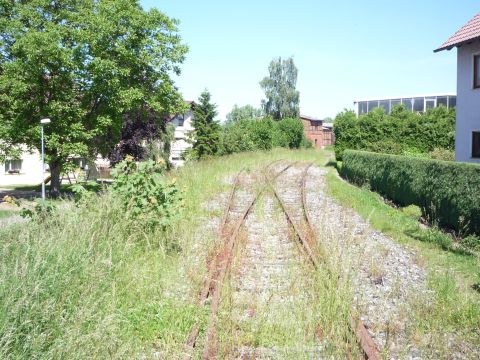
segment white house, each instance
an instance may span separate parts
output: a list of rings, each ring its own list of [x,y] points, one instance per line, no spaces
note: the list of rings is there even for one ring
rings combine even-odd
[[[175,126],[174,139],[171,145],[170,161],[176,166],[182,166],[184,162],[182,155],[187,149],[191,148],[192,144],[187,141],[188,137],[188,133],[194,129],[192,121],[193,119],[193,109],[195,105],[194,101],[187,101],[190,107],[186,113],[181,114],[173,115],[169,121]]]
[[[32,185],[41,184],[42,180],[42,164],[40,154],[36,150],[29,152],[26,147],[23,147],[23,151],[19,159],[7,159],[5,163],[0,165],[0,186],[23,185]],[[193,109],[195,104],[192,100],[188,102],[190,109],[185,113],[171,116],[168,120],[175,126],[174,139],[171,146],[170,160],[176,166],[181,166],[184,162],[182,156],[185,151],[192,146],[187,140],[189,132],[193,130]],[[94,179],[99,177],[103,177],[104,173],[109,166],[108,160],[104,159],[99,156],[94,163],[88,162],[82,158],[71,158],[80,168],[85,170],[89,179]],[[50,175],[47,168],[45,178]],[[71,179],[74,174],[70,174]]]
[[[479,13],[438,48],[434,51],[450,50],[457,46],[457,89],[455,157],[457,161],[466,162],[473,162],[480,163],[480,13]]]
[[[42,164],[40,155],[38,151],[28,152],[25,147],[20,158],[16,159],[7,159],[0,170],[0,186],[11,185],[25,185],[40,184],[42,180]]]

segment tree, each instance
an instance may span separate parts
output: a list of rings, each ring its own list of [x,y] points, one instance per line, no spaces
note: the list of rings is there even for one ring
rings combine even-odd
[[[277,120],[284,118],[295,118],[299,116],[299,93],[296,89],[297,76],[298,71],[291,57],[283,61],[281,57],[272,60],[269,66],[269,76],[264,78],[260,83],[265,93],[266,100],[262,100],[262,107],[266,115],[268,115]]]
[[[3,142],[12,145],[26,144],[30,149],[40,149],[40,118],[51,117],[52,123],[45,127],[46,139],[46,158],[51,170],[51,195],[58,194],[60,186],[60,175],[67,159],[72,155],[94,157],[98,154],[106,155],[119,140],[123,122],[122,115],[131,110],[147,106],[159,113],[174,113],[176,108],[184,105],[174,85],[170,75],[181,73],[178,64],[183,62],[187,47],[182,44],[178,34],[177,23],[156,9],[144,11],[137,0],[41,0],[27,1],[14,0],[0,2],[0,133]]]
[[[192,159],[203,159],[217,154],[219,150],[220,140],[220,132],[221,128],[219,122],[214,119],[217,114],[216,109],[216,105],[211,103],[211,95],[206,89],[200,96],[198,102],[194,108],[192,124],[193,124],[194,130],[190,133],[189,140],[193,145],[189,155]]]
[[[124,123],[121,132],[121,139],[108,155],[109,162],[114,165],[122,161],[129,155],[136,161],[141,161],[149,159],[156,161],[162,158],[168,164],[170,152],[170,145],[173,139],[173,125],[166,123],[165,117],[155,113],[152,109],[146,108],[129,111],[124,116]]]
[[[238,121],[246,119],[254,119],[259,118],[263,116],[263,110],[252,107],[254,106],[248,105],[242,106],[240,107],[235,104],[231,112],[226,115],[226,124],[231,124]]]

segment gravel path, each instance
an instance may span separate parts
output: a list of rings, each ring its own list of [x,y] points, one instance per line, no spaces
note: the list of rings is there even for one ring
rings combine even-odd
[[[313,304],[318,300],[310,265],[306,263],[292,239],[290,230],[286,219],[273,195],[266,192],[246,221],[244,243],[238,253],[229,282],[223,295],[219,327],[225,336],[221,339],[223,352],[226,358],[313,359],[329,358],[325,349],[333,347],[316,334],[319,315]],[[421,359],[421,352],[408,339],[405,332],[409,324],[408,305],[410,299],[420,293],[428,295],[425,270],[416,265],[414,254],[381,233],[374,231],[353,211],[345,209],[325,193],[325,170],[314,166],[309,169],[306,185],[307,207],[319,240],[331,257],[328,262],[341,269],[343,281],[351,285],[352,295],[344,295],[360,315],[380,350],[391,359]],[[307,164],[301,164],[290,168],[278,179],[276,189],[296,221],[300,222],[303,217],[301,206],[301,176]],[[251,174],[244,174],[242,190],[237,193],[233,213],[241,213],[254,191],[254,184],[259,182],[259,177]],[[279,171],[283,164],[278,164],[274,167]],[[221,196],[222,202],[226,202],[227,196]]]
[[[327,246],[339,246],[344,250],[345,272],[351,277],[355,293],[353,301],[370,333],[381,350],[387,353],[389,359],[398,358],[405,358],[414,359],[421,358],[420,351],[406,339],[406,328],[409,324],[409,300],[421,293],[428,295],[426,280],[426,272],[416,264],[414,254],[383,234],[371,229],[365,221],[355,212],[343,208],[333,199],[325,194],[325,177],[326,171],[317,167],[312,167],[307,182],[307,204],[321,241]]]

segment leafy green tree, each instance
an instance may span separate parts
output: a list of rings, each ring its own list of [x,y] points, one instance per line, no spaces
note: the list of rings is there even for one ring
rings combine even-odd
[[[250,105],[240,106],[234,105],[233,109],[226,116],[226,123],[231,124],[238,121],[246,119],[255,119],[263,117],[263,111],[254,107]]]
[[[269,66],[269,75],[262,80],[260,84],[265,93],[266,100],[262,100],[262,107],[266,115],[271,116],[275,121],[283,118],[295,118],[299,116],[299,91],[296,90],[297,75],[298,71],[291,57],[284,60],[280,57],[272,60]]]
[[[198,102],[194,107],[192,124],[194,129],[189,135],[189,140],[193,145],[191,150],[188,154],[189,157],[193,159],[203,159],[217,154],[220,146],[220,133],[221,127],[219,123],[215,118],[217,114],[216,105],[211,103],[211,94],[205,89],[200,96]]]
[[[159,113],[174,113],[176,108],[183,105],[170,75],[180,73],[179,64],[183,62],[187,49],[178,35],[177,23],[155,8],[145,12],[136,0],[35,0],[29,1],[14,0],[0,2],[0,134],[4,143],[12,145],[25,144],[31,149],[40,149],[40,118],[51,117],[52,123],[45,127],[46,135],[46,158],[51,170],[51,195],[59,194],[60,175],[68,157],[72,155],[93,157],[99,153],[106,155],[118,141],[123,123],[122,114],[131,110],[147,106]]]

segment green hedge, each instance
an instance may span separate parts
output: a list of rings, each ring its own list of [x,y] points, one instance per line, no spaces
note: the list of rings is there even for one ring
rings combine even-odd
[[[448,150],[453,153],[455,138],[455,108],[449,109],[443,106],[429,110],[425,113],[419,114],[406,110],[405,106],[401,105],[393,108],[391,114],[386,114],[382,108],[378,108],[366,114],[361,115],[357,118],[353,111],[345,111],[337,115],[334,123],[335,143],[334,149],[337,160],[341,160],[345,149],[349,149],[401,155],[425,155],[434,157],[430,153],[437,149]]]
[[[402,156],[382,154],[361,151],[347,150],[343,153],[342,176],[352,182],[362,186],[368,184],[370,188],[402,206],[414,204],[420,207],[424,216],[430,220],[444,227],[452,228],[464,234],[471,233],[480,234],[480,166],[471,164],[442,161]]]

